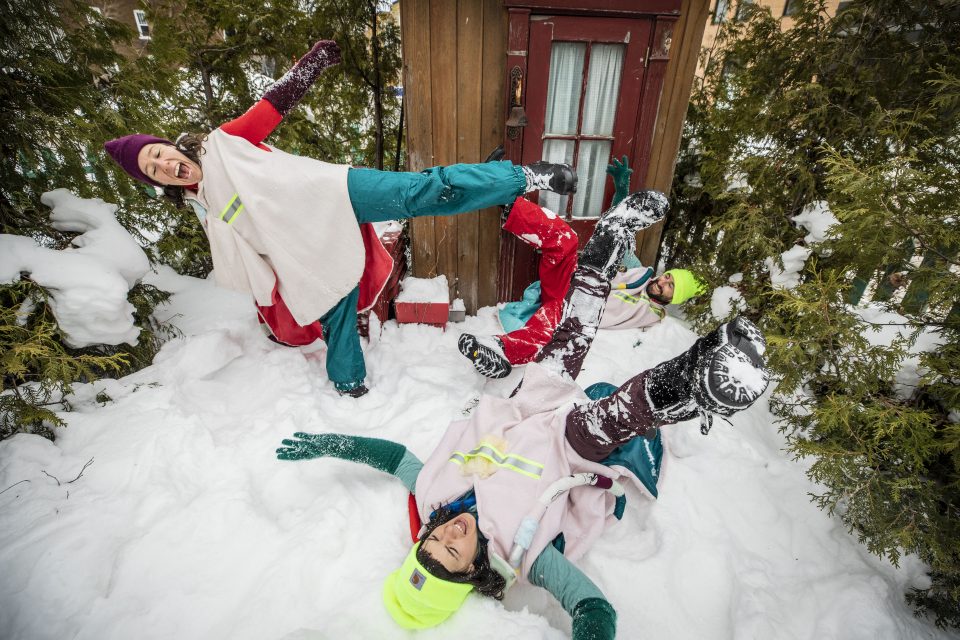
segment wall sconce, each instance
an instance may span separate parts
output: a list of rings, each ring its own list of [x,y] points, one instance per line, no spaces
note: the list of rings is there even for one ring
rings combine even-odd
[[[521,100],[523,80],[523,73],[519,66],[515,66],[511,69],[510,76],[511,88],[510,113],[505,123],[507,128],[507,137],[512,140],[518,139],[520,132],[520,128],[527,126],[529,122],[524,109],[521,104]]]

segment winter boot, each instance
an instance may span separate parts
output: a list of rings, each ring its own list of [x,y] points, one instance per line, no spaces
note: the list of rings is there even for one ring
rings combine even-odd
[[[764,358],[766,343],[758,328],[746,318],[739,316],[700,339],[686,352],[651,369],[645,379],[644,389],[657,422],[670,423],[690,419],[699,413],[701,420],[701,433],[708,433],[712,424],[712,414],[729,416],[750,406],[765,390],[770,379]]]
[[[527,182],[526,192],[544,189],[549,190],[560,195],[568,195],[576,192],[578,179],[575,171],[569,164],[557,164],[544,161],[539,161],[521,167]]]
[[[594,268],[609,280],[613,278],[626,252],[633,246],[635,233],[663,219],[668,207],[668,200],[661,192],[646,190],[630,194],[616,205],[607,211],[596,225],[593,234],[581,254],[578,264]]]
[[[335,388],[340,396],[347,396],[357,398],[364,396],[370,391],[363,382],[353,385],[343,385],[344,389],[339,385],[335,384]]]
[[[464,332],[459,338],[458,347],[461,353],[471,361],[478,372],[486,377],[496,379],[506,377],[512,371],[512,366],[503,353],[502,349],[495,339],[482,336],[478,337]]]
[[[483,162],[498,162],[504,159],[505,153],[504,147],[502,145],[498,145],[486,158]]]

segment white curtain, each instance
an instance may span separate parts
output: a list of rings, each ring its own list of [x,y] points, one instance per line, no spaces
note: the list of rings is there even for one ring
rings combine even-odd
[[[581,130],[577,130],[584,66],[587,47],[586,43],[555,42],[552,47],[547,100],[547,107],[542,158],[550,162],[574,164],[575,140],[549,139],[550,135],[571,135],[612,136],[621,80],[624,51],[623,44],[592,44],[586,90],[584,97]],[[575,164],[579,178],[578,191],[574,198],[573,215],[577,217],[592,217],[600,215],[606,175],[605,170],[609,160],[611,144],[610,140],[583,140]],[[565,213],[569,197],[541,190],[538,204],[561,214]]]
[[[545,134],[572,135],[576,133],[586,44],[578,43],[555,42],[552,47],[548,88],[546,122]]]
[[[621,82],[624,48],[623,44],[594,44],[591,49],[587,85],[584,100],[581,135],[612,136]],[[600,215],[606,176],[605,171],[610,158],[611,140],[582,140],[580,146],[577,162],[577,169],[579,178],[578,191],[574,199],[573,212],[574,217],[591,217]]]

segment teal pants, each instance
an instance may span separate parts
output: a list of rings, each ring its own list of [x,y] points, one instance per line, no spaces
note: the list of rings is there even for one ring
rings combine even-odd
[[[421,172],[389,172],[370,169],[350,168],[347,175],[348,193],[358,222],[367,223],[411,218],[420,216],[451,215],[509,203],[525,192],[526,181],[520,168],[507,161],[476,164],[458,164],[445,167],[434,167]],[[339,391],[344,392],[360,386],[364,381],[366,373],[357,327],[357,304],[360,288],[356,288],[320,319],[327,348],[326,364],[328,376]]]
[[[509,203],[525,192],[526,182],[522,170],[508,161],[474,164],[459,164],[443,167],[435,167],[419,172],[386,172],[372,169],[352,168],[348,170],[347,182],[349,196],[359,222],[364,223],[403,219],[422,216],[451,215]]]

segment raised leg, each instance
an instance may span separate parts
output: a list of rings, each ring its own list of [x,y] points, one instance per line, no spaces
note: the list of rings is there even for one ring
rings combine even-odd
[[[576,378],[596,333],[610,289],[610,280],[615,274],[625,252],[633,246],[635,233],[662,219],[666,213],[669,203],[663,194],[653,191],[641,191],[629,195],[609,210],[597,224],[593,234],[582,252],[568,292],[564,300],[563,313],[551,340],[542,350],[537,361],[560,375]]]
[[[745,318],[739,317],[699,339],[685,352],[631,378],[607,398],[577,406],[566,417],[566,436],[572,447],[587,460],[602,461],[618,447],[636,436],[651,436],[658,427],[701,416],[701,432],[708,433],[713,414],[729,416],[750,406],[766,389],[769,378],[764,359],[765,340],[755,325]]]

